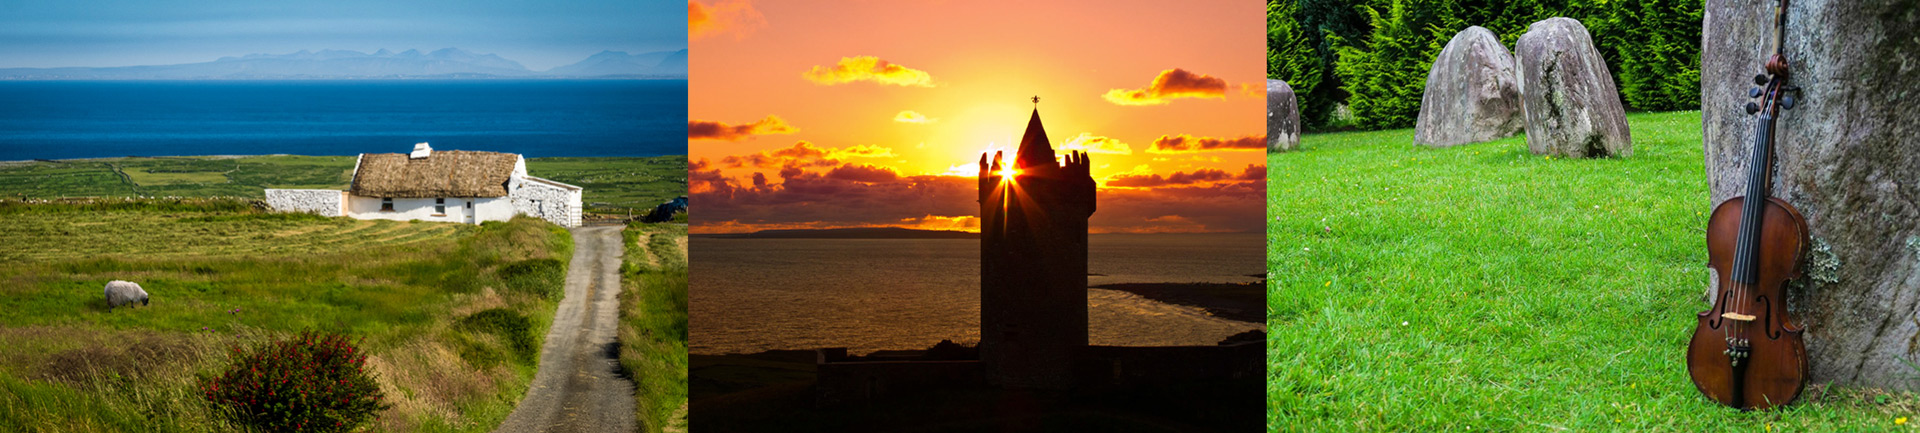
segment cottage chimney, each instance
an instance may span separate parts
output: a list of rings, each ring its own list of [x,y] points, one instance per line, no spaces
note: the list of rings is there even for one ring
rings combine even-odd
[[[409,155],[409,159],[419,159],[429,157],[432,151],[432,150],[428,142],[422,142],[414,145],[413,151]]]

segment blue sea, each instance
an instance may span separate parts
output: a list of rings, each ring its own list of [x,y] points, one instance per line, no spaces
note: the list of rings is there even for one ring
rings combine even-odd
[[[574,156],[646,156],[685,154],[686,80],[352,80],[342,81],[0,81],[0,160],[54,159],[141,156],[293,154],[304,155],[351,155],[367,152],[406,152],[417,142],[430,142],[435,149],[499,151],[535,157]]]

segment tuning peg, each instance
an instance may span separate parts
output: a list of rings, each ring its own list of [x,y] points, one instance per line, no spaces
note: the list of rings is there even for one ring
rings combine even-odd
[[[1755,85],[1766,85],[1768,81],[1768,77],[1763,74],[1755,76],[1754,81]]]
[[[1781,104],[1782,109],[1792,109],[1795,104],[1795,97],[1791,95],[1787,95],[1782,97]]]
[[[1748,94],[1750,98],[1756,98],[1760,96],[1762,92],[1761,88],[1755,87],[1749,90]]]
[[[1748,102],[1745,107],[1745,111],[1749,114],[1754,114],[1761,110],[1757,103],[1752,102]]]

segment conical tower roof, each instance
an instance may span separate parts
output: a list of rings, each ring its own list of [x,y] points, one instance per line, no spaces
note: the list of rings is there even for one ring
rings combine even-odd
[[[1024,169],[1030,167],[1057,166],[1056,155],[1047,136],[1036,107],[1033,112],[1020,143],[1017,155],[1016,169]]]

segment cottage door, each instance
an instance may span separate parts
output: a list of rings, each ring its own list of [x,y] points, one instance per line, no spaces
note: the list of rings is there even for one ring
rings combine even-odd
[[[462,212],[464,213],[465,219],[465,223],[470,224],[477,224],[477,212],[474,208],[474,204],[472,199],[467,199],[464,203]]]

